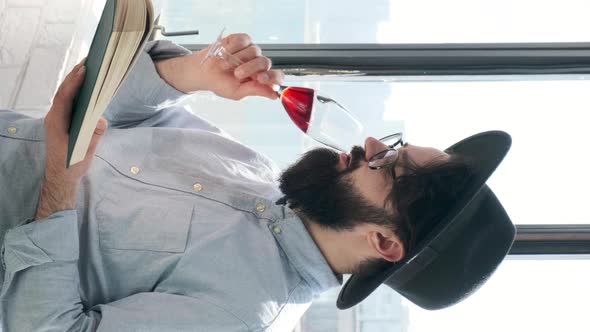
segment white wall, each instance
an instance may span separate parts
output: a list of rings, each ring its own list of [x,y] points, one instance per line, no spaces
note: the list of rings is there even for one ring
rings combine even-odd
[[[36,117],[42,116],[49,109],[53,95],[62,79],[77,62],[85,56],[104,4],[105,0],[0,0],[0,108],[11,109]]]

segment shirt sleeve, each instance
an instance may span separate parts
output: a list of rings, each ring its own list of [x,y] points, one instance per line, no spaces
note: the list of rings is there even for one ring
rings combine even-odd
[[[177,90],[162,79],[155,68],[154,61],[166,59],[190,54],[189,50],[168,41],[156,41],[147,43],[125,80],[103,115],[108,120],[111,127],[120,128],[133,127],[150,118],[157,115],[165,109],[174,107],[189,95]]]
[[[191,297],[162,293],[140,293],[106,304],[99,304],[87,310],[82,303],[79,291],[80,284],[78,267],[79,251],[77,213],[74,209],[55,213],[47,218],[14,228],[7,232],[2,250],[2,258],[6,268],[5,279],[0,295],[0,308],[2,315],[2,327],[4,331],[114,331],[126,332],[131,331],[224,331],[233,332],[250,330],[246,324],[231,313],[213,304]]]
[[[77,214],[75,210],[68,210],[53,214],[47,218],[13,228],[6,233],[2,250],[3,263],[5,267],[5,277],[0,296],[3,331],[94,331],[98,325],[101,316],[94,312],[85,313],[78,290],[79,285],[78,262],[79,252]]]
[[[204,119],[194,114],[188,105],[181,105],[182,101],[191,95],[177,90],[162,79],[155,68],[154,61],[157,61],[190,54],[190,51],[169,41],[155,41],[147,44],[125,81],[103,115],[109,122],[109,126],[113,128],[154,127],[163,127],[197,129],[209,131],[231,138],[228,133]]]
[[[98,327],[98,332],[123,331],[133,331],[156,332],[166,331],[231,332],[238,332],[253,331],[243,321],[226,310],[206,301],[196,298],[173,294],[153,292],[149,293],[140,293],[106,305],[99,305],[102,316],[102,321]]]

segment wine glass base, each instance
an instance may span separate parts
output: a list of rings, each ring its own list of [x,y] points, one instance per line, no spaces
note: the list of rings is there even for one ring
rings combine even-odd
[[[223,58],[224,52],[225,50],[222,41],[223,34],[225,30],[225,26],[221,31],[216,40],[216,41],[209,46],[209,50],[206,55],[201,62],[201,65],[207,60],[210,58],[220,57]]]

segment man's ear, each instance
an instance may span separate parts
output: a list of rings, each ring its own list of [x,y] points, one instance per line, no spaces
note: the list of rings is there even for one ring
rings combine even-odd
[[[402,259],[405,255],[405,251],[402,243],[398,236],[392,232],[371,231],[367,235],[367,239],[372,249],[377,253],[384,259],[390,262],[396,262]]]

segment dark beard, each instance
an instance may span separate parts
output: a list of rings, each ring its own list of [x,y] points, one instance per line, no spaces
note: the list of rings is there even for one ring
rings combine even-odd
[[[353,186],[347,175],[362,165],[361,161],[365,161],[365,153],[364,148],[356,146],[351,150],[351,164],[345,171],[338,171],[339,154],[331,150],[323,148],[311,150],[303,155],[298,161],[283,172],[280,178],[280,188],[291,209],[296,210],[304,215],[306,221],[314,223],[326,228],[336,230],[350,230],[356,225],[363,223],[372,223],[381,224],[386,223],[390,216],[385,210],[370,203],[355,191]]]

